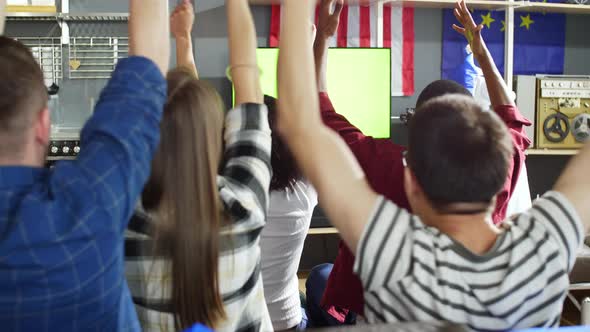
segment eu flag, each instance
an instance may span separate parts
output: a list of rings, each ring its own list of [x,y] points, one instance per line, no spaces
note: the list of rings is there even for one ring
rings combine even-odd
[[[550,74],[563,74],[566,18],[564,14],[550,14],[521,12],[516,11],[514,22],[515,27],[514,62],[514,74],[519,75]],[[484,24],[483,37],[500,71],[504,73],[504,47],[505,13],[501,11],[483,11],[477,10],[472,13],[475,22]],[[452,24],[457,22],[452,10],[445,10],[443,22],[443,47],[442,76],[446,79],[450,78],[457,67],[462,65],[465,57],[463,53],[467,43],[464,37],[452,29]]]

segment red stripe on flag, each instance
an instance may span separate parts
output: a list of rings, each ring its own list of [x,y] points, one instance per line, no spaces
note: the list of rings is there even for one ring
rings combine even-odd
[[[360,12],[359,19],[360,32],[359,33],[359,43],[360,47],[371,47],[371,22],[370,7],[366,6],[360,6],[359,11]]]
[[[278,47],[279,45],[280,30],[281,22],[281,5],[273,5],[271,9],[270,31],[269,40],[269,47]]]
[[[344,48],[348,47],[347,46],[348,32],[348,6],[344,6],[341,13],[340,19],[340,23],[338,28],[337,37],[337,47]]]
[[[407,96],[414,94],[415,87],[414,86],[414,44],[415,40],[414,21],[414,8],[405,7],[403,10],[403,62],[402,66],[403,70],[403,84],[402,93]]]
[[[391,48],[392,40],[392,24],[391,20],[392,10],[391,6],[388,6],[384,5],[383,8],[383,47],[386,48]]]

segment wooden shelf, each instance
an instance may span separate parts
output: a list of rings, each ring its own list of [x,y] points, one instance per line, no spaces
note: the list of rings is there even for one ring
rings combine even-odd
[[[590,5],[565,4],[559,3],[528,2],[524,2],[524,4],[515,6],[515,10],[521,12],[529,12],[552,13],[577,14],[590,14]]]
[[[532,156],[533,155],[538,155],[557,156],[570,156],[577,155],[579,151],[580,150],[574,149],[553,150],[547,149],[530,149],[526,151],[526,155]]]
[[[55,6],[20,6],[8,5],[5,10],[8,14],[13,13],[51,13],[56,14],[57,10]]]
[[[368,5],[372,4],[377,3],[384,0],[345,0],[343,1],[347,4],[354,5]],[[286,0],[249,0],[249,3],[253,5],[266,5],[281,4],[281,3]]]
[[[129,13],[118,13],[96,12],[66,13],[56,13],[34,12],[8,12],[6,16],[8,20],[17,21],[45,21],[49,20],[52,21],[56,20],[65,21],[126,21],[129,17]]]
[[[513,2],[498,0],[467,0],[467,3],[470,8],[488,10],[503,10],[510,7],[514,7],[516,11],[523,12],[561,13],[570,14],[590,14],[590,5],[581,5],[561,3],[555,3],[533,2],[525,0],[518,0]],[[380,2],[389,6],[396,6],[420,8],[453,8],[457,0],[344,0],[348,4],[354,4],[369,5]],[[283,0],[249,0],[252,5],[265,5],[280,4]]]
[[[454,8],[457,0],[381,0],[385,5],[392,6],[398,6],[420,8]],[[502,10],[509,7],[512,4],[507,1],[487,0],[474,0],[470,1],[468,0],[467,3],[469,7],[475,9],[498,10]]]
[[[332,227],[325,227],[321,228],[310,228],[308,232],[308,235],[322,235],[335,234],[339,234],[338,230],[336,228]]]

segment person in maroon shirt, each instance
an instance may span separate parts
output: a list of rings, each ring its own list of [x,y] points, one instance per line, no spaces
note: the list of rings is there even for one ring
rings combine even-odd
[[[322,0],[314,49],[320,101],[321,116],[325,124],[339,134],[345,141],[357,159],[373,189],[403,208],[410,209],[404,190],[402,155],[405,148],[388,139],[376,139],[365,135],[344,117],[336,112],[328,96],[326,78],[328,39],[334,35],[338,27],[341,5],[341,0],[336,0],[335,11],[330,13],[335,0]],[[523,127],[532,125],[517,109],[503,80],[499,73],[480,33],[477,33],[470,44],[475,57],[478,61],[484,74],[493,109],[508,126],[514,146],[514,153],[505,185],[497,198],[496,208],[493,214],[493,223],[499,223],[505,219],[508,202],[516,185],[525,157],[525,150],[531,145]],[[360,280],[353,274],[354,256],[345,244],[341,241],[338,255],[328,279],[320,306],[329,317],[330,322],[348,323],[352,313],[362,314],[364,305],[363,290]],[[448,93],[471,94],[456,82],[441,80],[432,83],[423,90],[417,101],[417,108],[426,101]],[[461,27],[453,26],[460,33],[465,34]],[[308,305],[313,306],[313,299],[308,298]],[[316,280],[310,284],[317,284]]]

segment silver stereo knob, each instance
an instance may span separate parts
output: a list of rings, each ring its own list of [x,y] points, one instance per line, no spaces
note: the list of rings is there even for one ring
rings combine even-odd
[[[77,154],[80,152],[80,148],[79,146],[75,146],[73,149],[74,153]]]
[[[51,153],[53,154],[57,154],[59,150],[58,147],[54,146],[53,145],[50,149]]]
[[[64,154],[68,154],[70,152],[70,148],[68,146],[64,146],[62,150],[62,151]]]

